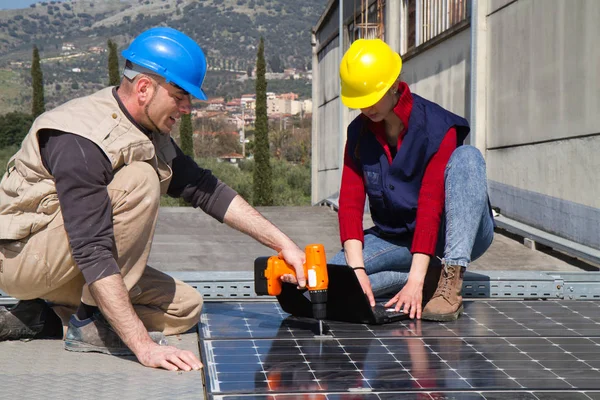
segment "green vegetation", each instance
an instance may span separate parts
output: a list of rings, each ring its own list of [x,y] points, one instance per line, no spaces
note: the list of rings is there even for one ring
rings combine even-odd
[[[203,84],[203,88],[209,97],[220,97],[239,98],[243,94],[253,93],[255,89],[255,79],[236,80],[236,74],[228,71],[216,71],[210,70],[207,74],[206,78]],[[287,79],[267,79],[269,91],[276,93],[284,93],[293,92],[299,95],[299,99],[312,98],[312,85],[310,80],[304,78],[295,80]]]
[[[6,171],[7,164],[10,158],[11,157],[15,154],[18,149],[18,146],[8,146],[10,147],[0,148],[0,176],[3,176]]]
[[[115,86],[119,85],[120,81],[120,77],[118,57],[117,50],[117,44],[110,39],[107,41],[108,53],[109,51],[108,58],[109,86]]]
[[[31,68],[32,86],[33,93],[32,100],[32,114],[35,119],[45,111],[44,94],[44,90],[43,75],[40,63],[40,58],[38,48],[34,44],[33,49],[32,64]]]
[[[29,9],[0,11],[0,55],[0,90],[0,112],[31,110],[36,115],[74,98],[91,93],[115,82],[115,70],[119,79],[119,58],[117,47],[128,43],[132,38],[152,26],[167,25],[183,31],[199,43],[207,55],[210,69],[204,87],[210,95],[231,98],[256,91],[259,99],[258,118],[255,131],[246,130],[246,137],[252,141],[246,145],[246,152],[255,158],[235,164],[217,161],[217,157],[227,153],[241,152],[238,134],[227,131],[218,135],[191,135],[187,135],[186,117],[182,118],[180,136],[181,146],[186,154],[202,156],[196,159],[201,167],[207,168],[254,205],[310,205],[310,128],[301,120],[286,129],[268,126],[266,111],[266,71],[280,72],[285,68],[308,69],[311,61],[310,30],[325,5],[322,0],[306,0],[300,3],[295,0],[178,0],[172,3],[161,0],[79,0],[71,3],[47,2],[34,4]],[[14,153],[33,122],[33,117],[26,113],[11,113],[0,116],[0,171],[4,170],[9,157]],[[306,79],[291,80],[269,80],[269,90],[279,93],[294,91],[302,98],[311,97],[311,82]],[[181,205],[179,200],[164,197],[161,205]],[[256,60],[257,79],[243,79],[243,75],[254,70]],[[262,35],[266,37],[269,47],[266,55]],[[32,60],[31,47],[36,44]],[[109,51],[103,52],[107,44]]]
[[[256,67],[257,72],[256,81],[256,111],[255,130],[254,153],[255,164],[254,169],[254,183],[253,204],[261,206],[268,206],[273,204],[272,169],[271,171],[268,130],[267,103],[266,95],[267,85],[265,77],[266,68],[264,54],[264,39],[261,37],[258,47]]]
[[[191,114],[185,114],[181,116],[180,128],[179,132],[180,136],[181,149],[183,153],[193,158],[194,156],[193,136],[192,127]]]
[[[0,109],[3,112],[8,112],[25,109],[22,105],[24,100],[22,93],[24,84],[21,79],[18,73],[7,69],[0,69]]]
[[[0,149],[11,146],[20,145],[23,139],[28,132],[33,122],[33,117],[29,114],[17,112],[12,112],[4,115],[0,115]]]
[[[106,0],[102,1],[80,0],[76,2],[36,4],[23,10],[0,10],[0,68],[11,68],[19,73],[21,81],[28,87],[31,82],[29,72],[32,45],[36,44],[41,55],[45,84],[45,106],[49,109],[75,97],[91,93],[109,84],[107,68],[109,53],[90,49],[105,49],[109,38],[121,47],[128,44],[132,38],[152,26],[169,26],[183,31],[200,44],[208,58],[209,72],[204,86],[209,95],[238,97],[241,93],[253,93],[254,80],[235,80],[254,68],[257,43],[262,35],[269,44],[265,57],[269,61],[267,68],[273,71],[280,71],[285,68],[308,69],[312,58],[310,40],[311,28],[318,19],[327,3],[322,0],[305,0],[301,2],[294,0],[180,0],[174,1],[152,0]],[[19,90],[14,101],[14,92],[4,86],[0,90],[0,106],[10,102],[10,107],[0,107],[3,113],[14,110],[30,112],[30,90]],[[304,98],[310,97],[310,81],[274,80],[270,82],[270,90],[280,93],[292,91]],[[61,90],[53,90],[58,83]]]
[[[278,161],[274,159],[271,161],[273,169],[273,206],[309,206],[311,199],[311,175],[310,164],[293,164],[286,161]],[[250,160],[241,161],[237,166],[226,162],[219,162],[213,158],[199,158],[195,161],[203,168],[211,170],[215,176],[238,192],[243,198],[252,204],[253,194],[253,182],[254,161]],[[163,196],[161,200],[161,206],[177,206],[181,205],[178,199]]]

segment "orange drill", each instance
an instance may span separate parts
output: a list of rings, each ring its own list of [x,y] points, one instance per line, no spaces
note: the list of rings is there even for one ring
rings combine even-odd
[[[313,311],[313,318],[321,320],[326,318],[326,311],[328,280],[327,267],[324,246],[321,244],[311,244],[305,247],[306,260],[304,267],[304,272],[306,279],[306,286],[309,290]],[[260,258],[255,261],[255,290],[258,295],[269,295],[276,296],[280,294],[282,290],[281,276],[288,274],[296,275],[295,269],[289,265],[279,256],[272,256],[267,259],[265,268],[264,257]]]

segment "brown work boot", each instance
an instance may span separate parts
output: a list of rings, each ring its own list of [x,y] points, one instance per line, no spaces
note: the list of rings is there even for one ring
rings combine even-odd
[[[80,320],[74,315],[70,319],[65,341],[65,349],[70,351],[79,352],[96,352],[120,356],[131,356],[135,354],[127,347],[110,325],[108,321],[99,313],[95,313],[91,318]],[[149,332],[151,339],[156,343],[160,345],[166,345],[167,341],[165,335],[160,332]]]
[[[449,321],[453,321],[457,319],[463,311],[462,297],[461,293],[465,268],[460,266],[444,266],[442,270],[436,292],[423,310],[422,315],[422,319],[427,320],[444,322]]]
[[[430,265],[427,271],[424,282],[423,288],[422,303],[422,307],[424,308],[434,295],[437,289],[441,274],[442,266],[432,266]]]

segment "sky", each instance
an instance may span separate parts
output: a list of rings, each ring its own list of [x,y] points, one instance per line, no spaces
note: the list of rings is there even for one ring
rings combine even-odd
[[[38,2],[38,0],[0,0],[0,9],[10,9],[27,8],[32,4]]]

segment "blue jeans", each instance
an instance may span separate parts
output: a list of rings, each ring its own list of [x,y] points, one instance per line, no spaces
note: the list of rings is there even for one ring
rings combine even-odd
[[[445,205],[435,257],[431,259],[430,266],[440,266],[439,256],[446,265],[457,265],[467,267],[470,262],[480,257],[491,245],[494,233],[494,224],[488,200],[485,162],[480,152],[474,147],[466,145],[457,148],[452,154],[445,171]],[[412,244],[412,237],[402,237],[398,238],[380,235],[378,228],[366,229],[363,250],[364,266],[369,276],[374,296],[379,296],[399,291],[407,282],[412,260],[410,249]],[[331,259],[328,263],[347,265],[343,249]]]

